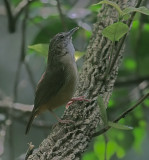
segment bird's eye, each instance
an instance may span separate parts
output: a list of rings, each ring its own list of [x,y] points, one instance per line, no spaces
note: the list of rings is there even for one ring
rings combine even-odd
[[[62,35],[60,35],[61,40],[63,38],[65,37]]]

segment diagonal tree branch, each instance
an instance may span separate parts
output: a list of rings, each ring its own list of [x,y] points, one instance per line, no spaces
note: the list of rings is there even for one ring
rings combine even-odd
[[[116,123],[120,120],[126,116],[131,112],[142,103],[145,99],[149,97],[149,93],[146,94],[146,95],[139,99],[137,103],[136,104],[125,111],[112,122]],[[105,127],[99,131],[93,134],[93,138],[94,137],[98,136],[106,132],[107,131],[112,127],[109,126],[107,126]]]
[[[67,27],[65,22],[65,18],[62,11],[61,6],[61,4],[59,0],[55,0],[57,1],[57,7],[59,14],[60,19],[64,30],[65,32],[67,29]]]
[[[14,13],[15,12],[14,16],[15,14],[15,20],[17,21],[20,16],[21,16],[23,12],[30,4],[31,3],[36,1],[38,0],[22,0],[17,6],[15,9]]]
[[[101,35],[101,31],[107,26],[117,21],[117,12],[112,7],[104,5],[100,11],[97,17],[97,21],[94,25],[93,34],[88,46],[84,64],[82,70],[80,74],[80,78],[77,90],[75,96],[84,96],[92,101],[90,103],[84,102],[78,102],[69,107],[65,112],[63,118],[68,119],[75,121],[75,124],[57,124],[53,129],[51,133],[40,145],[37,151],[36,151],[27,159],[32,160],[38,160],[42,159],[51,160],[68,160],[72,159],[77,160],[81,158],[82,151],[84,152],[93,136],[98,125],[101,120],[99,108],[96,101],[99,93],[107,104],[112,93],[114,84],[117,77],[119,66],[121,62],[123,54],[124,46],[124,39],[123,39],[115,45],[114,51],[114,55],[116,55],[116,59],[112,66],[111,71],[105,82],[100,78],[103,76],[106,70],[109,65],[109,58],[111,51],[111,42]],[[112,0],[119,4],[121,8],[125,8],[127,6],[135,6],[141,2],[141,0],[126,0],[122,1],[116,0]]]

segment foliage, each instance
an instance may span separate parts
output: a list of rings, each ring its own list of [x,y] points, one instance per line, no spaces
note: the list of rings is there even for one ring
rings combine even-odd
[[[107,111],[106,110],[107,108],[104,103],[103,99],[99,96],[98,95],[98,99],[97,99],[100,111],[100,114],[103,125],[103,127],[105,127],[109,126],[113,128],[124,130],[130,130],[134,128],[132,127],[128,126],[117,123],[115,123],[111,121],[108,120],[107,115]]]
[[[121,22],[116,22],[118,23],[115,23],[105,28],[102,32],[103,36],[107,37],[109,39],[113,42],[118,41],[128,32],[129,28],[127,25]]]
[[[48,51],[49,45],[47,44],[34,44],[36,45],[31,45],[27,47],[30,49],[31,49],[40,55],[43,56],[47,57],[48,55]]]
[[[120,41],[118,40],[124,36],[122,35],[124,35],[129,31],[129,27],[121,21],[122,22],[118,22],[110,25],[104,29],[103,28],[102,34],[113,42],[116,41]],[[118,19],[119,21],[125,19],[125,20],[130,17],[130,13],[133,12],[137,12],[147,15],[149,15],[149,9],[147,9],[147,8],[143,6],[138,8],[132,7],[128,7],[123,10],[121,10],[119,6],[114,2],[106,0],[103,0],[96,4],[93,5],[106,4],[113,6],[116,9],[119,14],[119,18]]]

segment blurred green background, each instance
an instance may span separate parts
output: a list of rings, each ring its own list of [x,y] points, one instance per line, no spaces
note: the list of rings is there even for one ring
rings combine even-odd
[[[75,47],[78,69],[80,70],[83,63],[83,56],[92,33],[93,24],[96,22],[96,18],[100,8],[99,6],[91,6],[99,1],[95,0],[70,0],[37,0],[29,3],[28,9],[24,8],[19,15],[17,20],[14,15],[25,5],[26,0],[2,0],[0,3],[0,84],[0,159],[5,160],[22,159],[28,147],[27,145],[31,140],[36,148],[44,138],[49,134],[52,124],[56,123],[56,120],[48,113],[44,113],[37,118],[34,123],[29,134],[25,136],[25,129],[30,113],[21,111],[21,109],[17,111],[3,106],[2,102],[9,102],[13,100],[18,103],[27,104],[33,104],[34,98],[35,87],[46,67],[46,58],[49,41],[56,33],[68,30],[79,25],[80,29],[73,37],[73,43]],[[126,41],[124,55],[113,93],[111,97],[107,111],[109,119],[113,120],[124,111],[131,106],[140,98],[144,95],[149,92],[149,17],[144,15],[136,14],[132,27]],[[111,129],[103,135],[93,138],[87,150],[82,156],[82,160],[110,160],[147,160],[149,156],[148,150],[149,146],[149,99],[146,99],[142,105],[141,105],[126,117],[119,122],[131,126],[135,129],[128,131],[115,129]],[[64,106],[56,110],[56,114],[60,116],[63,114]],[[12,14],[8,15],[9,6],[10,6]],[[144,5],[149,7],[149,2],[145,1]],[[44,44],[42,46],[38,44]]]

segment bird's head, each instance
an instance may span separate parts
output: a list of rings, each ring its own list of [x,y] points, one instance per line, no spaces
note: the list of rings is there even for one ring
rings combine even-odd
[[[49,49],[50,52],[60,51],[61,53],[61,51],[66,49],[68,45],[72,45],[72,37],[73,33],[79,29],[79,27],[76,27],[67,32],[62,32],[57,34],[51,39]]]

